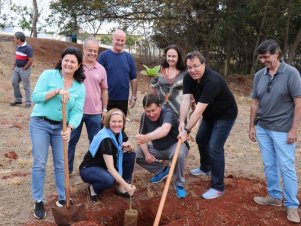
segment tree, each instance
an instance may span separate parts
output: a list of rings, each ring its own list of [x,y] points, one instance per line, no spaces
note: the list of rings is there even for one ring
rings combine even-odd
[[[37,1],[35,0],[33,0],[33,6],[32,27],[31,33],[33,37],[37,37],[37,26],[38,16],[39,18],[38,10]]]

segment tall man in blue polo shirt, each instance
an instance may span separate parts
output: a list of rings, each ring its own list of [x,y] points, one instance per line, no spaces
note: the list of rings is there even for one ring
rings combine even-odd
[[[22,104],[22,96],[19,85],[21,81],[22,81],[25,92],[26,99],[25,104],[25,108],[30,108],[31,106],[31,101],[30,80],[31,66],[33,62],[33,49],[25,40],[25,36],[23,32],[16,32],[15,35],[14,40],[17,46],[16,49],[16,53],[15,62],[13,66],[12,87],[13,85],[15,101],[11,103],[10,102],[10,106],[15,106],[21,104]]]
[[[287,219],[292,222],[299,223],[300,219],[298,212],[299,201],[297,197],[298,189],[298,184],[295,166],[295,144],[297,140],[297,135],[298,129],[301,119],[301,80],[300,75],[297,69],[285,63],[281,58],[281,53],[279,44],[273,40],[265,40],[257,47],[258,59],[265,67],[257,72],[255,75],[253,84],[251,112],[249,130],[249,137],[251,141],[258,142],[264,166],[264,171],[266,178],[268,195],[264,197],[258,196],[253,198],[255,203],[262,205],[282,206],[282,199],[284,195],[283,205],[286,207]],[[282,179],[283,186],[280,185],[280,175]]]
[[[126,40],[126,35],[124,31],[120,30],[116,30],[113,34],[112,39],[112,49],[106,51],[101,54],[98,61],[106,69],[107,75],[109,94],[108,110],[115,108],[120,108],[127,116],[128,104],[131,108],[134,107],[136,102],[137,96],[137,88],[136,69],[134,60],[132,56],[128,53],[124,51],[125,44]],[[130,85],[132,94],[131,98],[129,100],[129,91]]]

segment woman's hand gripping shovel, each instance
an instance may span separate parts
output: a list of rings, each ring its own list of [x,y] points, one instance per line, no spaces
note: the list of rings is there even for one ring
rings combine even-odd
[[[75,204],[70,205],[70,182],[69,178],[68,157],[68,142],[64,140],[64,172],[65,186],[66,200],[66,204],[62,207],[53,207],[52,210],[53,216],[57,225],[70,225],[75,222],[82,221],[86,220],[86,212],[84,204]],[[66,103],[63,97],[62,109],[63,125],[63,129],[64,133],[67,129],[66,120]]]

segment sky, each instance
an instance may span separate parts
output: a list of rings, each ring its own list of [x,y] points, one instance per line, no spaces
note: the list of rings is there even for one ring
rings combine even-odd
[[[56,27],[53,27],[47,26],[47,23],[45,23],[45,20],[50,13],[49,7],[50,3],[53,0],[37,0],[38,8],[39,12],[41,12],[41,14],[39,18],[38,25],[43,26],[43,30],[47,31],[48,32],[58,32],[56,31]],[[31,8],[32,8],[32,0],[10,0],[11,1],[11,5],[15,4],[19,6],[27,6]],[[103,23],[99,31],[101,33],[107,33],[111,31],[112,27],[116,27],[116,24],[112,23],[105,23],[107,22]],[[5,4],[4,6],[6,7],[2,8],[1,7],[1,11],[8,11],[9,9],[10,4]],[[88,32],[91,33],[93,31],[89,30],[88,26],[84,26],[83,29]],[[8,0],[0,0],[0,3],[4,2],[8,3],[10,1]]]

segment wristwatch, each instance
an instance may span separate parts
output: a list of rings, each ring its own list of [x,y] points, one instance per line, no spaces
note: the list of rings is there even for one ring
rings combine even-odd
[[[136,96],[132,96],[131,99],[133,99],[135,102],[137,99],[137,97]]]
[[[103,112],[108,112],[108,110],[107,109],[103,109]]]
[[[185,127],[184,129],[187,133],[188,134],[192,131],[190,130],[189,129]]]

